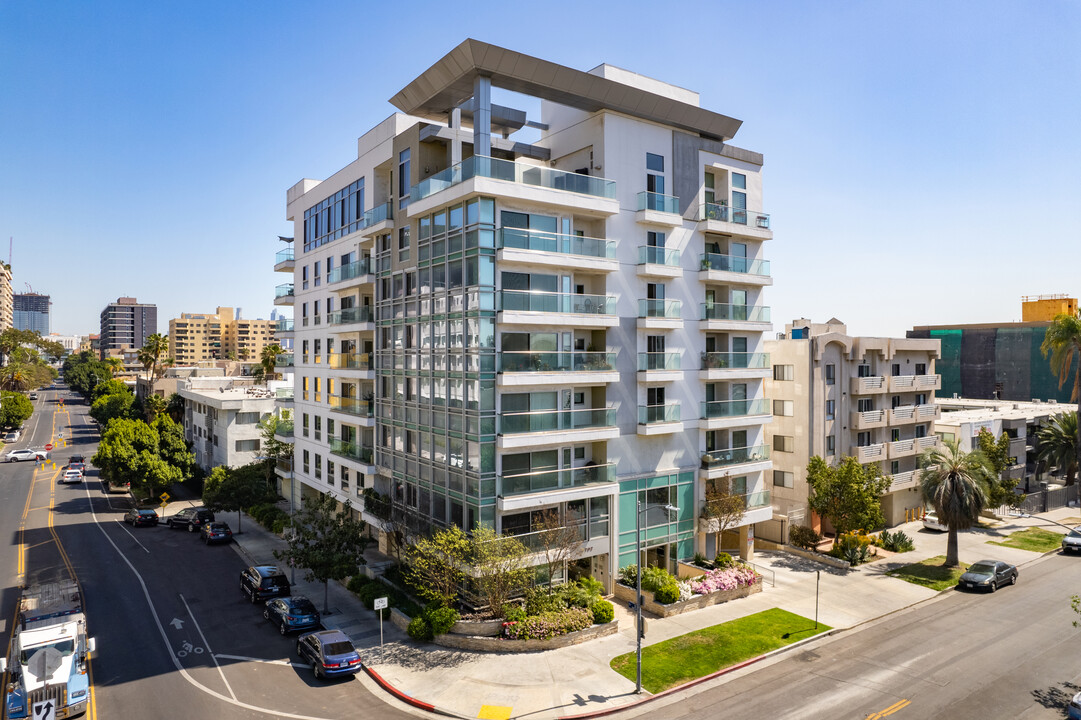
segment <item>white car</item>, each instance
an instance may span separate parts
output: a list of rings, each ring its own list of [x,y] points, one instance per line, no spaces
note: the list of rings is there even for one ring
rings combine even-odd
[[[27,460],[35,461],[38,460],[44,460],[48,458],[47,452],[43,450],[23,449],[10,451],[6,456],[7,462],[15,462]]]
[[[59,482],[66,484],[69,483],[81,483],[83,480],[83,473],[77,469],[67,469],[64,473]]]
[[[948,531],[948,526],[939,520],[936,512],[930,511],[925,514],[923,520],[923,525],[925,529],[927,529],[942,532]]]
[[[21,435],[20,430],[13,430],[6,433],[3,437],[3,443],[11,443],[16,442],[20,439]]]

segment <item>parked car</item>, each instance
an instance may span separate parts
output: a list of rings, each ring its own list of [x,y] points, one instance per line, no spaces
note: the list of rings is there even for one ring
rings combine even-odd
[[[330,678],[356,674],[362,667],[361,658],[347,636],[339,630],[323,630],[308,633],[298,638],[296,649],[298,656],[303,660],[310,663],[316,678]]]
[[[227,523],[215,521],[203,523],[200,529],[200,537],[207,545],[218,542],[227,543],[232,541],[232,532]]]
[[[6,456],[7,462],[15,462],[29,460],[35,461],[48,459],[48,454],[45,450],[23,449],[10,451]]]
[[[936,512],[930,511],[925,514],[923,520],[923,525],[925,529],[927,529],[942,532],[948,531],[948,526],[939,520]]]
[[[319,627],[321,619],[319,613],[312,602],[304,596],[288,596],[269,600],[265,604],[263,615],[266,619],[278,626],[280,634],[285,635],[290,631],[299,630],[306,630]]]
[[[202,525],[207,522],[211,522],[215,520],[214,513],[203,507],[191,507],[182,509],[174,515],[169,517],[166,521],[167,526],[173,529],[186,527],[189,532],[194,532]]]
[[[3,443],[11,443],[16,442],[20,439],[21,435],[21,431],[17,429],[16,430],[12,430],[3,435]]]
[[[83,482],[83,473],[77,469],[67,469],[58,482],[65,484],[75,484]]]
[[[34,400],[38,399],[38,396],[37,392],[30,392],[28,396],[29,400]]]
[[[157,526],[159,522],[159,518],[155,510],[151,509],[142,509],[134,508],[126,512],[123,518],[124,522],[130,524],[134,527],[141,526]]]
[[[1081,720],[1081,691],[1072,697],[1068,707],[1068,716],[1069,720]]]
[[[1061,543],[1062,551],[1067,554],[1073,552],[1077,552],[1081,553],[1081,525],[1074,528],[1064,536]]]
[[[1001,561],[989,560],[981,560],[971,565],[958,581],[958,587],[965,589],[986,589],[993,593],[999,586],[1015,584],[1018,576],[1017,567]]]
[[[249,567],[240,572],[240,587],[242,592],[248,595],[252,604],[270,598],[289,595],[291,588],[290,584],[284,573],[275,566],[266,565]]]

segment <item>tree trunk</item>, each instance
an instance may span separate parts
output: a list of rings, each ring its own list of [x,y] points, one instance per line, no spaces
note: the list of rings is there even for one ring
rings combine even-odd
[[[955,567],[959,564],[958,557],[958,541],[957,530],[951,525],[948,530],[948,537],[945,567]]]

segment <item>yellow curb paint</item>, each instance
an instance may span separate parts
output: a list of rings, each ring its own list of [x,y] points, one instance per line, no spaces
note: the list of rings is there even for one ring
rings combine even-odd
[[[512,707],[500,706],[482,705],[477,718],[481,720],[509,720],[512,712]]]

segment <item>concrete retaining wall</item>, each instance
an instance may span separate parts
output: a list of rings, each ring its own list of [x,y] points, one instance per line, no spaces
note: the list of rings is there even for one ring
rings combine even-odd
[[[762,591],[762,581],[760,576],[753,585],[732,590],[721,590],[707,595],[695,596],[689,600],[665,605],[655,601],[653,591],[642,590],[643,601],[642,606],[644,610],[660,617],[668,617],[684,613],[747,596]],[[615,597],[624,602],[631,603],[635,602],[635,589],[618,583],[615,587]]]
[[[618,633],[618,619],[605,624],[592,626],[583,630],[544,640],[511,640],[498,637],[499,631],[493,637],[461,635],[457,633],[457,627],[463,623],[457,623],[450,633],[434,637],[433,643],[444,647],[485,652],[515,653],[522,652],[536,652],[572,646],[598,638]],[[399,610],[392,607],[390,617],[391,623],[404,632],[406,632],[411,619]],[[490,623],[465,623],[470,626],[485,625]],[[503,621],[488,621],[497,624],[501,630]]]
[[[785,545],[783,550],[792,554],[839,569],[848,570],[852,567],[847,561],[827,555],[823,553],[812,552],[790,545]]]

